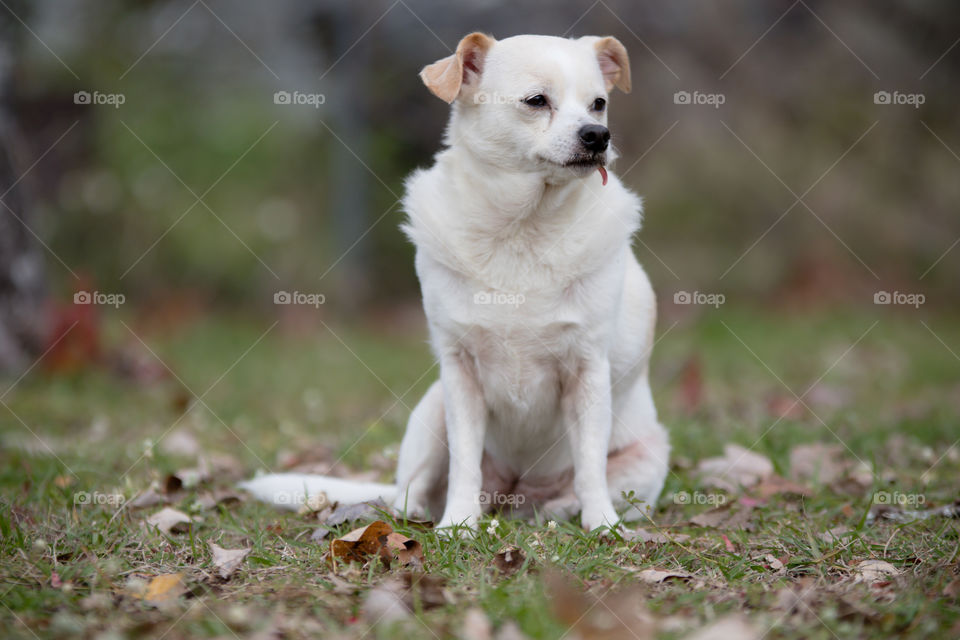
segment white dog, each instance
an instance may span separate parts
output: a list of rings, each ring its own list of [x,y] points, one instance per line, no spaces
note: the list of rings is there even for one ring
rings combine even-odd
[[[605,170],[612,157],[607,126],[606,97],[613,88],[630,91],[629,61],[624,46],[613,37],[561,38],[523,35],[500,40],[475,32],[461,41],[454,54],[424,68],[420,75],[429,90],[453,106],[443,149],[430,169],[416,171],[407,181],[405,230],[416,246],[416,263],[432,345],[440,365],[440,376],[411,414],[399,455],[396,486],[295,474],[266,475],[243,485],[260,498],[277,503],[293,503],[295,494],[325,492],[330,499],[351,502],[381,498],[408,514],[441,516],[437,527],[475,526],[483,511],[506,505],[517,514],[566,519],[578,512],[587,531],[619,522],[618,507],[633,521],[655,504],[667,473],[668,437],[659,422],[649,386],[648,363],[654,335],[655,300],[651,285],[631,251],[631,236],[640,226],[641,201]]]

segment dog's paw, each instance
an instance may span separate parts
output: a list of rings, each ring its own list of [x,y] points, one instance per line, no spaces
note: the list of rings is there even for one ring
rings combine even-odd
[[[614,529],[618,526],[620,519],[616,511],[611,503],[600,508],[583,509],[581,513],[581,523],[584,530],[592,532],[594,531]]]

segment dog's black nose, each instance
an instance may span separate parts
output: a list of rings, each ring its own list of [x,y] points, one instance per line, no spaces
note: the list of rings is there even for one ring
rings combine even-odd
[[[581,140],[585,148],[590,151],[600,153],[606,151],[610,137],[610,133],[606,126],[592,124],[583,126],[578,133]]]

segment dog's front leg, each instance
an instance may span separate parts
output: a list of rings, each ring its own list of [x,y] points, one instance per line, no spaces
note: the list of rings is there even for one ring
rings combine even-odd
[[[464,525],[474,529],[481,514],[480,492],[482,485],[481,465],[486,427],[486,411],[482,390],[477,378],[475,366],[469,354],[460,351],[443,356],[441,362],[441,380],[443,388],[446,425],[449,448],[449,468],[447,501],[442,519],[437,526],[441,528],[456,525]]]
[[[572,449],[574,468],[574,491],[581,505],[581,524],[587,531],[604,526],[612,526],[619,520],[608,491],[606,469],[612,423],[610,371],[607,357],[596,357],[585,360],[580,368],[566,375],[562,400],[566,432]]]

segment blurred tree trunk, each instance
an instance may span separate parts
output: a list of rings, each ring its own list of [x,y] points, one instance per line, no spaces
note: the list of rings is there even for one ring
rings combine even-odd
[[[0,373],[16,373],[29,366],[42,350],[43,341],[45,285],[43,256],[39,244],[27,228],[33,229],[33,209],[29,204],[15,167],[12,150],[14,137],[8,122],[0,122]]]

